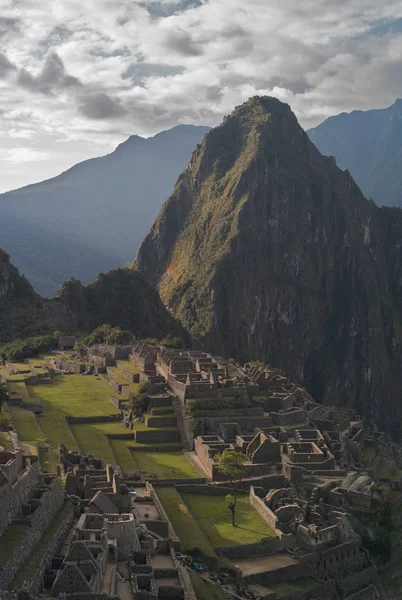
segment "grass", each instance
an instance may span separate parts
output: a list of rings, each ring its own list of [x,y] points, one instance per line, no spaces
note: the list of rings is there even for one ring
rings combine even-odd
[[[215,552],[202,531],[188,509],[182,498],[175,488],[158,488],[157,493],[177,535],[180,539],[180,545],[183,552],[190,552],[196,549],[203,555],[207,557],[216,557]]]
[[[189,573],[192,584],[198,600],[227,600],[227,596],[222,590],[221,588],[214,584],[201,578],[196,572],[190,571]]]
[[[4,567],[7,562],[20,545],[22,544],[26,536],[30,529],[29,525],[23,525],[18,524],[14,525],[9,525],[6,529],[1,536],[0,541],[0,567]]]
[[[300,590],[294,587],[294,586],[287,583],[271,583],[273,584],[269,584],[269,589],[275,592],[277,596],[278,599],[291,594],[293,593],[294,594]]]
[[[109,442],[118,464],[123,472],[130,474],[134,473],[138,470],[138,466],[135,460],[132,452],[130,452],[128,445],[132,445],[132,441],[128,440],[110,439]]]
[[[107,437],[94,427],[93,424],[74,424],[69,425],[81,451],[85,455],[89,453],[98,458],[104,461],[105,464],[116,464],[116,460],[111,446]]]
[[[149,473],[154,473],[159,479],[177,479],[196,478],[200,476],[190,461],[186,458],[185,454],[179,451],[167,453],[168,452],[137,452],[133,451],[134,458],[139,470]]]
[[[67,516],[72,513],[72,506],[68,501],[54,517],[44,535],[34,549],[24,564],[15,576],[9,587],[10,590],[16,589],[26,579],[32,577],[39,567],[45,556],[48,545],[57,532],[62,523]]]
[[[9,392],[18,394],[25,401],[29,401],[30,398],[29,395],[25,382],[12,381],[8,381],[7,386]]]
[[[77,446],[69,426],[65,420],[65,416],[88,416],[116,414],[118,410],[109,403],[110,389],[106,383],[92,376],[72,375],[57,375],[51,383],[28,386],[29,394],[33,402],[41,403],[45,410],[38,418],[40,425],[54,448],[61,442],[71,449]],[[37,439],[30,437],[31,441]]]
[[[126,371],[132,374],[139,374],[140,372],[139,370],[131,361],[127,360],[120,360],[117,362],[123,366]]]
[[[187,493],[183,493],[182,498],[213,547],[224,547],[255,543],[266,537],[274,537],[275,533],[252,507],[248,496],[238,497],[236,509],[236,527],[231,526],[231,515],[227,505],[227,501],[225,497]]]
[[[56,473],[56,468],[59,463],[59,456],[57,450],[49,450],[45,452],[41,451],[40,454],[40,462],[43,469],[45,473]]]
[[[34,441],[43,442],[45,437],[44,433],[40,426],[38,418],[30,411],[18,406],[10,406],[9,408],[15,428],[17,430],[19,439],[23,442],[30,442]]]
[[[396,470],[395,469],[394,461],[390,460],[386,460],[382,462],[379,474],[379,478],[382,479],[389,479],[391,476],[392,470]]]
[[[110,376],[113,380],[122,385],[127,386],[129,385],[129,381],[125,378],[121,370],[117,367],[108,367],[108,371],[110,371],[113,373],[113,377],[111,374]]]

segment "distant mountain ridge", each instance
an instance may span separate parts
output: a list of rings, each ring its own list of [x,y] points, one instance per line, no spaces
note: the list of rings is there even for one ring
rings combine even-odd
[[[289,106],[269,97],[255,97],[237,108],[220,125],[209,132],[194,153],[140,248],[133,264],[157,287],[164,302],[192,335],[197,345],[221,356],[232,356],[240,361],[259,360],[285,370],[296,381],[305,385],[316,401],[354,408],[370,427],[386,431],[397,439],[402,437],[402,245],[402,209],[380,208],[364,197],[349,172],[337,168],[334,158],[322,156],[298,123]]]
[[[103,324],[122,327],[132,332],[138,337],[162,338],[167,335],[179,336],[187,340],[187,335],[181,326],[169,313],[161,301],[157,292],[141,273],[127,269],[116,269],[100,275],[86,287],[77,280],[70,279],[64,283],[56,297],[50,300],[42,298],[33,289],[28,281],[10,261],[9,254],[0,248],[0,345],[14,340],[50,333],[60,329],[65,332],[90,331]]]
[[[178,176],[185,166],[190,155],[209,128],[189,125],[180,125],[149,138],[131,136],[108,155],[82,162],[54,178],[0,195],[0,218],[2,225],[0,236],[0,246],[6,249],[15,265],[21,269],[37,291],[46,296],[53,296],[65,280],[73,276],[86,283],[95,278],[97,274],[123,265],[129,261],[149,229],[163,202],[169,194]]]
[[[366,196],[372,198],[377,205],[397,206],[402,207],[402,99],[398,99],[393,105],[385,109],[378,109],[366,111],[354,111],[350,113],[343,113],[326,119],[323,123],[307,132],[309,136],[322,154],[335,156],[339,168],[347,168]]]

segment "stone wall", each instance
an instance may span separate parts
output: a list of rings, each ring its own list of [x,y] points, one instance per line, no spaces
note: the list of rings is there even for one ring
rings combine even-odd
[[[265,502],[255,495],[254,486],[250,486],[250,503],[252,507],[256,510],[267,524],[274,530],[278,529],[279,520],[273,512],[269,508],[265,503]]]
[[[16,574],[40,540],[50,523],[53,517],[61,507],[64,501],[64,490],[60,478],[56,478],[51,483],[48,490],[44,493],[40,499],[40,504],[32,515],[30,522],[30,529],[25,536],[22,544],[16,549],[0,572],[0,590],[6,589]]]
[[[53,556],[59,552],[62,547],[67,536],[71,528],[73,522],[74,516],[73,510],[66,513],[65,517],[57,530],[54,534],[47,547],[40,565],[30,579],[24,579],[18,587],[18,589],[23,589],[33,595],[39,594],[45,572],[48,567],[50,567]]]
[[[173,426],[177,425],[177,421],[175,416],[169,416],[171,415],[167,416],[154,416],[146,417],[146,425],[149,427],[156,427]]]
[[[84,424],[97,423],[118,422],[122,422],[118,415],[111,415],[107,416],[97,415],[96,416],[86,417],[80,417],[66,416],[65,419],[68,424]]]
[[[121,410],[127,402],[127,398],[123,397],[118,397],[111,395],[109,398],[109,400],[113,406],[119,410]]]
[[[267,556],[277,554],[283,552],[286,545],[295,547],[296,544],[285,536],[285,541],[277,537],[267,538],[263,538],[260,542],[252,544],[247,544],[229,547],[221,547],[215,548],[216,552],[231,559],[239,558],[247,558],[259,556]]]
[[[180,434],[178,429],[166,430],[151,430],[153,429],[139,431],[134,429],[134,437],[136,442],[180,442]],[[135,423],[134,426],[135,429]]]
[[[306,576],[306,570],[299,563],[294,565],[290,565],[274,570],[246,576],[245,579],[249,584],[254,583],[269,586],[270,583],[291,583],[291,581]],[[302,594],[300,598],[304,598]]]
[[[14,479],[14,483],[6,482],[0,489],[0,535],[10,522],[17,516],[21,509],[21,506],[28,498],[32,488],[39,484],[41,480],[40,466],[38,462],[35,462],[26,470],[21,473],[18,479]]]
[[[180,541],[166,513],[161,502],[160,501],[156,491],[152,484],[147,483],[147,487],[156,507],[157,510],[162,519],[166,521],[168,525],[169,538],[171,542],[173,547],[175,551],[180,551]]]
[[[225,496],[232,493],[231,487],[210,485],[180,484],[176,484],[175,487],[179,493],[192,493],[209,495],[218,496]],[[246,491],[241,491],[240,494],[246,494]]]

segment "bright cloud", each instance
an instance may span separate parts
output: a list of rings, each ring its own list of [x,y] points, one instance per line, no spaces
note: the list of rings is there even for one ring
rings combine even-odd
[[[130,134],[148,135],[179,123],[216,124],[238,104],[255,94],[272,94],[290,103],[304,127],[313,126],[328,116],[346,110],[385,107],[402,95],[402,4],[396,0],[337,0],[287,0],[137,0],[54,0],[45,4],[34,0],[3,0],[0,22],[0,131],[6,151],[16,153],[0,156],[1,185],[6,189],[55,174],[83,157],[108,151]],[[9,178],[10,156],[23,157],[24,170],[17,171]],[[24,157],[17,143],[22,138],[26,147]],[[37,156],[44,156],[39,169]]]

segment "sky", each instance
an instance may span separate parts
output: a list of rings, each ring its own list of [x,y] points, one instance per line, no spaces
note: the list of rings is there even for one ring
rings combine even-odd
[[[0,191],[13,189],[54,176],[81,160],[110,152],[131,134],[149,136],[180,123],[215,125],[236,106],[256,94],[272,95],[289,103],[305,129],[315,126],[329,116],[345,111],[387,107],[402,95],[402,2],[396,0],[200,0],[0,0]]]

